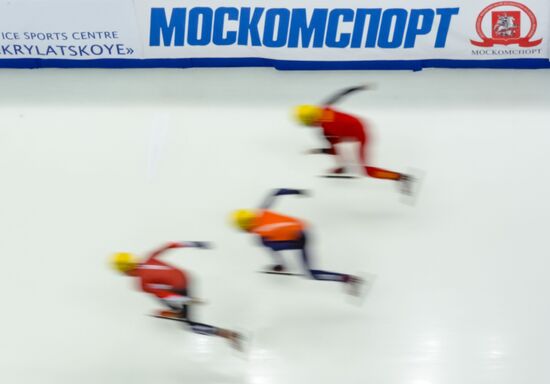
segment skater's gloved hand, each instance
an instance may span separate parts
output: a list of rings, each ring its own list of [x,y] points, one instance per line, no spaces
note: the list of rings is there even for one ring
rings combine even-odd
[[[368,84],[364,84],[360,86],[360,89],[363,90],[376,90],[376,84],[372,83]]]
[[[308,191],[304,189],[296,189],[282,188],[277,190],[276,190],[274,194],[275,196],[290,195],[303,195],[307,196],[308,195]]]
[[[195,241],[193,242],[187,242],[187,244],[191,247],[199,248],[204,249],[210,249],[212,248],[212,244],[208,242],[199,241]]]
[[[311,149],[306,151],[305,154],[323,154],[325,153],[324,149],[320,148],[314,148],[316,149]]]

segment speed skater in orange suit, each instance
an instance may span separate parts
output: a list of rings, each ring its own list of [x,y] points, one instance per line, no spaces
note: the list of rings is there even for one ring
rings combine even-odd
[[[256,235],[263,246],[270,250],[275,262],[271,268],[271,272],[280,273],[285,273],[286,269],[280,251],[295,250],[300,252],[302,263],[307,275],[316,280],[340,282],[346,285],[350,294],[357,296],[363,282],[361,278],[348,274],[319,270],[313,267],[308,247],[308,226],[304,221],[269,210],[278,196],[289,195],[307,195],[306,191],[295,189],[278,189],[269,195],[260,208],[255,210],[245,209],[238,210],[233,213],[233,222],[236,227],[246,232]]]

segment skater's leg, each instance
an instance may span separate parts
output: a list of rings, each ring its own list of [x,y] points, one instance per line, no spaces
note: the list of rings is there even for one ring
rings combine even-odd
[[[360,288],[363,283],[362,279],[358,277],[353,275],[319,270],[309,270],[310,273],[313,279],[323,281],[332,281],[342,283],[346,286],[346,288],[351,295],[358,296],[360,293]]]
[[[383,179],[399,181],[402,177],[402,174],[397,172],[387,170],[382,168],[372,167],[367,165],[367,153],[368,141],[366,137],[362,137],[359,142],[359,157],[360,161],[363,166],[365,174],[371,177],[379,179]]]
[[[278,272],[284,271],[285,269],[284,261],[280,251],[276,251],[270,248],[270,252],[272,256],[274,263],[272,267],[271,266],[271,270]]]
[[[191,314],[190,315],[190,310],[191,306],[187,304],[183,304],[181,310],[181,314],[183,318],[188,319],[190,318]],[[184,296],[191,297],[190,291],[188,287],[187,289],[182,290],[181,292]]]
[[[189,326],[192,332],[203,335],[212,336],[216,336],[221,337],[228,340],[232,345],[235,349],[242,350],[242,336],[237,332],[226,329],[220,328],[210,325],[187,320],[186,322]]]
[[[337,150],[336,145],[340,143],[341,141],[339,138],[335,137],[328,137],[326,138],[330,146],[327,150],[326,148],[324,153],[332,155],[335,159],[338,165],[339,162],[341,164],[330,170],[329,169],[329,173],[336,174],[340,174],[345,173],[346,170],[344,164],[342,157],[340,155]]]
[[[277,272],[281,272],[285,269],[284,262],[283,258],[280,252],[284,250],[288,249],[288,244],[285,242],[281,242],[269,241],[262,238],[262,243],[265,247],[269,249],[271,255],[274,261],[274,265],[272,265],[269,269]]]
[[[188,293],[188,289],[182,289],[172,292],[161,299],[161,302],[170,309],[166,311],[159,311],[158,314],[163,317],[172,317],[176,318],[187,319],[189,315],[189,305],[186,304],[189,299]]]
[[[297,249],[301,252],[302,262],[304,267],[307,271],[311,271],[311,267],[309,255],[307,249],[307,245],[308,243],[306,234],[303,232],[297,244]]]
[[[309,271],[311,275],[315,280],[326,281],[332,281],[344,283],[348,283],[350,279],[350,275],[346,274],[339,273],[327,271],[317,270],[311,270]]]
[[[183,305],[182,309],[181,314],[183,318],[188,319],[190,318],[190,306],[188,305]]]
[[[217,336],[222,330],[220,328],[206,324],[202,323],[195,322],[190,320],[187,320],[186,322],[194,333],[211,336]]]
[[[334,281],[347,283],[349,280],[349,275],[345,274],[338,273],[313,269],[311,267],[311,263],[308,251],[307,250],[307,237],[305,233],[303,233],[299,243],[302,259],[304,267],[313,279],[317,280],[328,281]]]
[[[218,336],[229,340],[235,348],[240,349],[240,344],[241,336],[236,332],[217,327],[207,324],[196,322],[191,319],[191,310],[190,312],[191,305],[185,304],[185,303],[180,306],[172,302],[164,300],[173,310],[179,309],[180,318],[187,324],[193,333],[210,336]],[[184,297],[190,297],[190,292],[189,288],[179,290],[175,292]]]
[[[390,180],[399,181],[403,178],[403,174],[396,172],[383,169],[375,167],[365,166],[364,169],[366,174],[371,177],[373,178]]]

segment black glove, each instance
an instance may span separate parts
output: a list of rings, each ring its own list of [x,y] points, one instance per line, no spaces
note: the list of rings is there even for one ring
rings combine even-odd
[[[193,242],[189,242],[189,245],[193,247],[204,249],[210,249],[212,248],[212,244],[208,242],[199,241],[195,241]]]

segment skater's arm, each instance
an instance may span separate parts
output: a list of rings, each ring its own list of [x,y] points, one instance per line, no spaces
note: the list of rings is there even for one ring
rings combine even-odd
[[[367,85],[360,85],[362,86],[358,86],[345,89],[339,92],[332,96],[323,103],[324,106],[329,106],[334,104],[342,99],[343,97],[355,92],[363,90],[366,90],[370,87]]]
[[[260,207],[262,209],[268,209],[273,205],[275,201],[278,196],[291,195],[307,195],[307,191],[298,189],[293,189],[281,188],[283,189],[278,189],[273,191],[264,201]]]
[[[309,151],[306,153],[313,154],[321,154],[336,155],[336,149],[335,144],[336,144],[340,141],[335,137],[329,137],[323,136],[323,137],[327,142],[329,146],[328,147],[320,148],[316,148]]]
[[[211,247],[208,242],[198,242],[171,242],[157,249],[151,253],[148,260],[151,260],[157,258],[165,252],[171,249],[186,248],[198,248],[207,249]]]
[[[321,154],[336,155],[336,152],[333,146],[328,148],[317,148],[307,151],[308,154]]]

